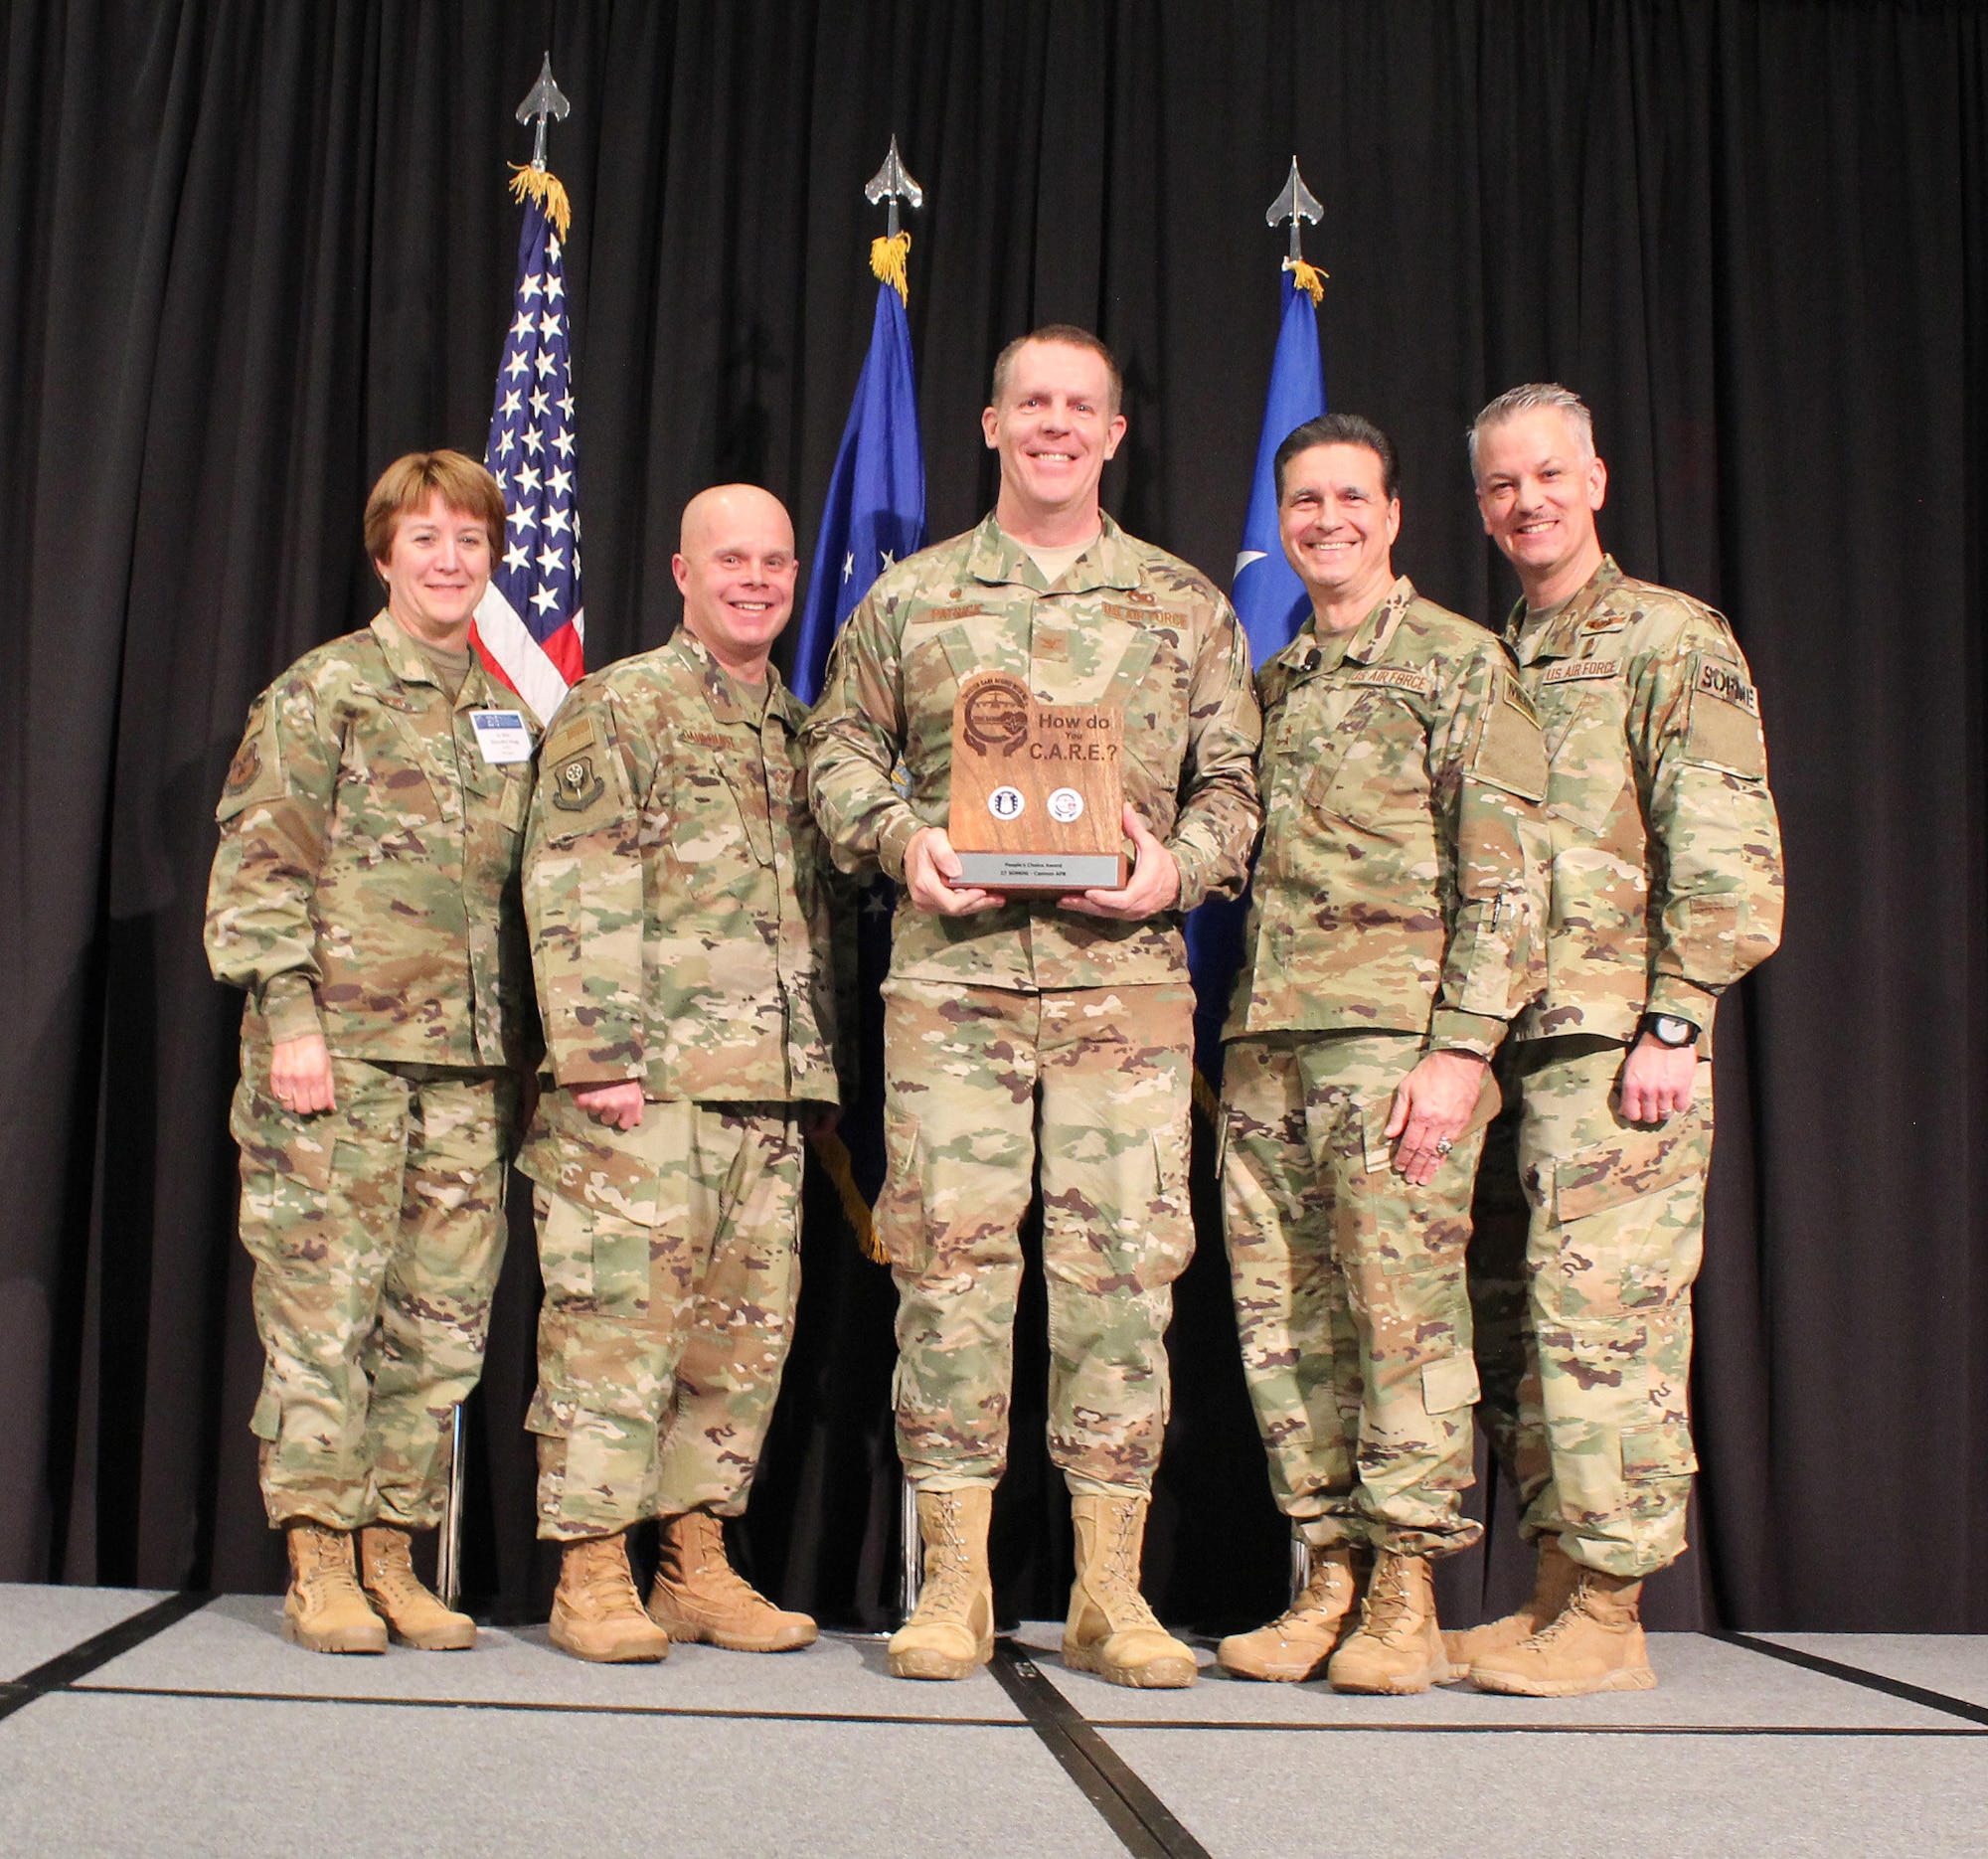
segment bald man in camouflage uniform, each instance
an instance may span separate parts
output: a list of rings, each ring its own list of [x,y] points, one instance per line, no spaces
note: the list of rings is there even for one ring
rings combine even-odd
[[[1475,1378],[1464,1271],[1472,1178],[1495,1092],[1487,1066],[1511,1019],[1544,981],[1541,802],[1548,782],[1545,745],[1508,653],[1493,634],[1419,596],[1390,559],[1400,520],[1393,448],[1383,432],[1358,416],[1330,415],[1295,429],[1275,457],[1282,541],[1315,608],[1296,638],[1261,669],[1265,832],[1224,1053],[1224,1217],[1245,1371],[1280,1506],[1297,1524],[1311,1555],[1306,1589],[1278,1621],[1221,1643],[1220,1662],[1238,1675],[1298,1682],[1322,1668],[1338,1690],[1406,1694],[1451,1677],[1434,1609],[1429,1563],[1477,1540],[1459,1497],[1471,1480]]]
[[[1192,1683],[1194,1653],[1160,1626],[1137,1587],[1145,1513],[1165,1422],[1171,1285],[1193,1250],[1187,1188],[1192,1011],[1179,914],[1205,898],[1238,893],[1258,819],[1253,768],[1259,723],[1241,632],[1225,599],[1189,566],[1125,535],[1097,507],[1098,471],[1124,431],[1115,364],[1087,332],[1056,326],[1010,346],[1000,359],[982,431],[1001,458],[1001,498],[982,526],[886,571],[844,626],[807,733],[814,808],[846,870],[873,860],[903,886],[886,996],[888,1177],[877,1215],[899,1288],[898,1437],[925,1543],[925,1581],[913,1618],[891,1641],[891,1669],[901,1677],[963,1678],[992,1652],[992,1594],[985,1556],[990,1499],[1005,1465],[1020,1224],[1040,1178],[1051,1337],[1050,1449],[1071,1490],[1078,1561],[1064,1644],[1066,1660],[1123,1685]],[[1116,705],[1125,713],[1125,829],[1136,861],[1123,889],[1019,903],[964,885],[948,838],[953,705],[961,681],[981,668],[1013,673],[1046,702]]]
[[[1488,405],[1471,429],[1470,448],[1484,526],[1518,571],[1525,592],[1506,625],[1548,740],[1552,860],[1548,989],[1520,1019],[1499,1063],[1509,1109],[1486,1142],[1470,1265],[1486,1409],[1501,1457],[1515,1474],[1525,1534],[1539,1546],[1536,1594],[1514,1616],[1450,1638],[1452,1655],[1484,1689],[1545,1697],[1653,1686],[1638,1612],[1642,1581],[1681,1554],[1694,1459],[1688,1410],[1692,1287],[1701,1260],[1705,1184],[1713,1139],[1711,1041],[1719,997],[1778,945],[1782,916],[1780,845],[1755,689],[1726,618],[1690,596],[1629,578],[1601,551],[1594,522],[1607,488],[1586,408],[1569,390],[1550,384],[1518,388]]]
[[[474,1621],[441,1606],[413,1575],[408,1535],[438,1523],[449,1468],[442,1430],[479,1378],[503,1244],[502,1203],[521,1070],[536,1062],[538,1038],[519,891],[521,836],[532,786],[537,723],[473,658],[466,634],[505,521],[495,480],[460,453],[404,457],[382,474],[365,513],[368,548],[388,590],[388,608],[366,628],[310,651],[256,700],[217,812],[222,831],[209,891],[206,942],[214,975],[248,992],[231,1128],[241,1148],[241,1240],[255,1262],[253,1308],[268,1362],[251,1424],[269,1523],[285,1529],[292,1571],[284,1630],[303,1647],[330,1652],[384,1652],[389,1635],[429,1650],[473,1646]]]
[[[540,1437],[539,1534],[565,1545],[552,1640],[578,1658],[654,1661],[675,1637],[759,1652],[810,1644],[815,1622],[772,1606],[730,1568],[722,1521],[743,1512],[777,1394],[798,1292],[798,1227],[803,1135],[837,1099],[826,855],[806,805],[800,707],[765,656],[791,611],[795,574],[792,529],[776,498],[743,484],[704,492],[686,509],[675,575],[685,595],[684,624],[666,645],[588,676],[572,690],[549,736],[529,837],[526,892],[552,1076],[520,1165],[535,1180],[543,1280],[538,1389],[527,1425]],[[651,1514],[663,1518],[661,1563],[645,1614],[626,1560],[625,1530]]]

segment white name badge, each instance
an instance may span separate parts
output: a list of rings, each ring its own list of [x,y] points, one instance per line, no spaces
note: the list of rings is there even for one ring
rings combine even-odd
[[[522,714],[513,710],[477,710],[470,713],[481,755],[486,763],[498,764],[528,761],[532,754],[531,737]]]

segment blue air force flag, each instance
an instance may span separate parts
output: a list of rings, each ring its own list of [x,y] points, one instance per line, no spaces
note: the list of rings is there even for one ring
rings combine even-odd
[[[1326,412],[1325,388],[1314,300],[1287,269],[1282,276],[1283,314],[1273,360],[1250,496],[1232,589],[1232,600],[1248,641],[1253,665],[1260,666],[1290,641],[1312,609],[1304,588],[1282,552],[1273,467],[1275,451],[1291,430]],[[1221,1031],[1234,978],[1241,962],[1247,908],[1246,899],[1205,903],[1189,915],[1186,928],[1190,972],[1196,991],[1195,1028],[1197,1095],[1211,1114],[1222,1069]]]
[[[818,696],[829,651],[839,627],[883,571],[926,545],[924,480],[911,340],[905,302],[893,284],[880,282],[870,344],[835,462],[820,525],[806,601],[797,636],[791,684],[797,696],[811,705]]]

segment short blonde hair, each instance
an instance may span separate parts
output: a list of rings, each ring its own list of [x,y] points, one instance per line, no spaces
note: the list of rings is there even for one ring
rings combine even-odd
[[[506,510],[497,481],[480,463],[455,450],[439,449],[406,454],[389,465],[372,488],[364,513],[364,539],[370,560],[380,564],[390,559],[399,519],[424,507],[432,495],[439,493],[445,508],[480,518],[489,534],[493,554],[502,554]]]

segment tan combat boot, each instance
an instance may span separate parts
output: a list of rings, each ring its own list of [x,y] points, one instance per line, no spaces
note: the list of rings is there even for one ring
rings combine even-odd
[[[1469,1677],[1482,1690],[1531,1697],[1559,1697],[1653,1688],[1658,1681],[1650,1666],[1638,1611],[1641,1582],[1580,1567],[1574,1596],[1558,1617],[1515,1646],[1486,1653],[1471,1665]]]
[[[576,1658],[596,1662],[657,1662],[668,1656],[669,1634],[645,1613],[628,1564],[625,1532],[568,1543],[564,1547],[561,1575],[551,1613],[549,1636],[553,1644]]]
[[[1334,1690],[1366,1694],[1401,1695],[1418,1693],[1450,1680],[1451,1668],[1436,1619],[1430,1564],[1427,1558],[1384,1550],[1378,1552],[1363,1604],[1360,1626],[1331,1657],[1327,1677]]]
[[[1309,1549],[1309,1581],[1285,1614],[1254,1631],[1224,1637],[1218,1649],[1218,1661],[1225,1670],[1242,1678],[1302,1683],[1319,1671],[1348,1631],[1358,1606],[1359,1587],[1352,1545],[1343,1543],[1324,1549]]]
[[[1516,1612],[1473,1628],[1443,1632],[1442,1638],[1455,1677],[1463,1678],[1477,1659],[1493,1651],[1503,1651],[1520,1643],[1557,1618],[1573,1596],[1580,1570],[1563,1550],[1559,1533],[1549,1533],[1538,1538],[1538,1561],[1534,1594]]]
[[[675,1643],[708,1643],[727,1649],[750,1652],[779,1652],[809,1646],[817,1637],[816,1622],[804,1613],[781,1610],[754,1590],[729,1565],[721,1518],[695,1510],[666,1519],[661,1526],[661,1552],[646,1611]]]
[[[305,1649],[321,1652],[379,1654],[388,1650],[387,1627],[370,1606],[355,1576],[352,1535],[301,1517],[286,1523],[286,1539],[292,1575],[284,1606],[284,1636]]]
[[[361,1530],[359,1554],[361,1581],[367,1597],[388,1627],[391,1636],[402,1643],[423,1650],[469,1649],[476,1644],[477,1628],[470,1616],[447,1608],[417,1578],[412,1565],[410,1532],[396,1526],[375,1523]]]
[[[1194,1684],[1198,1668],[1193,1650],[1162,1628],[1138,1587],[1147,1499],[1081,1493],[1072,1499],[1077,1542],[1077,1569],[1063,1645],[1064,1663],[1074,1669],[1095,1673],[1112,1683],[1141,1688],[1181,1688]]]
[[[917,1519],[924,1550],[924,1577],[913,1615],[889,1639],[888,1654],[890,1673],[901,1678],[944,1680],[965,1678],[991,1658],[993,1647],[993,1599],[986,1547],[993,1491],[985,1486],[916,1494]]]

